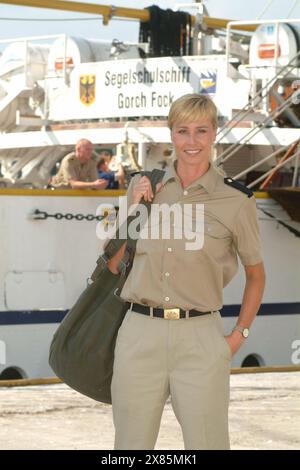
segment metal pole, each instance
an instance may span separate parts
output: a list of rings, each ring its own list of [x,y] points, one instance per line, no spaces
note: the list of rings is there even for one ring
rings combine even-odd
[[[278,60],[279,54],[279,46],[280,48],[279,41],[279,24],[277,21],[276,26],[275,35],[276,39],[275,44],[275,53],[274,57],[275,67],[275,73],[277,73]]]
[[[293,177],[292,186],[293,188],[297,188],[295,187],[298,186],[298,179],[299,163],[299,153],[295,161],[295,165]]]
[[[110,19],[111,16],[131,18],[146,22],[151,18],[148,10],[116,7],[108,5],[100,5],[83,2],[60,0],[1,0],[0,3],[22,6],[41,8],[75,12],[82,13],[97,14],[101,15],[105,18]]]
[[[296,141],[283,147],[281,147],[275,151],[265,157],[261,160],[260,160],[238,174],[234,176],[234,178],[239,179],[250,171],[260,166],[264,163],[270,159],[275,157],[282,152],[287,149],[298,141],[298,138]]]
[[[297,157],[299,157],[300,151],[300,150],[293,155],[287,160],[277,165],[273,168],[272,168],[268,171],[259,177],[254,181],[247,185],[248,188],[250,188],[254,186],[259,182],[261,181],[272,172],[275,170],[277,170],[282,167],[284,166],[292,160]],[[235,179],[236,177],[236,176],[232,178]]]
[[[67,35],[64,35],[64,51],[63,66],[63,70],[64,84],[67,85],[67,75],[66,64],[67,46]]]
[[[138,145],[138,164],[139,164],[141,168],[146,169],[146,167],[147,161],[146,163],[147,157],[147,143],[141,142],[139,142]]]
[[[231,25],[230,21],[227,25],[226,36],[226,55],[227,73],[227,77],[229,77],[229,68],[230,50],[230,35],[231,29]]]
[[[38,8],[59,10],[102,15],[104,20],[104,24],[108,24],[109,20],[113,17],[121,17],[139,20],[143,22],[148,22],[150,19],[150,14],[148,10],[142,9],[124,8],[106,5],[100,5],[82,2],[61,0],[0,0],[0,3],[20,6],[25,7],[34,7]],[[203,19],[208,28],[224,29],[230,21],[229,19],[214,18],[208,16],[204,16]],[[233,25],[232,27],[235,29],[252,32],[255,31],[255,26],[244,24],[240,26]],[[196,20],[194,16],[192,16],[192,25],[194,25]]]
[[[25,54],[24,67],[25,83],[25,87],[29,86],[28,85],[27,77],[28,75],[28,42],[29,41],[25,40]]]

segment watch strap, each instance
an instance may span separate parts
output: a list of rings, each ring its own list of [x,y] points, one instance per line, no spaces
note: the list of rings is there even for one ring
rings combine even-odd
[[[240,332],[244,338],[247,338],[249,334],[249,328],[240,326],[238,325],[236,325],[232,330],[232,332],[235,331],[235,330]]]

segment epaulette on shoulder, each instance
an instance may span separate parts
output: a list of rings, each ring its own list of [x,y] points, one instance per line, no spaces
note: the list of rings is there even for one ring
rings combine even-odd
[[[252,190],[248,188],[242,184],[237,181],[232,179],[233,178],[225,177],[224,179],[224,183],[246,194],[247,194],[248,198],[249,198],[254,195],[253,194]]]

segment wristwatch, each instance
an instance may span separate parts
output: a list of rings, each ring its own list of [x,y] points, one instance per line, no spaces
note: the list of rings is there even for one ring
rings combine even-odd
[[[249,330],[250,329],[246,328],[236,325],[233,329],[232,331],[235,331],[236,330],[240,332],[244,338],[247,338],[249,335]]]

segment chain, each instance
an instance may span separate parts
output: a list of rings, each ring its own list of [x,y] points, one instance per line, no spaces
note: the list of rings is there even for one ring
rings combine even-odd
[[[101,221],[106,218],[108,222],[111,222],[110,216],[114,216],[115,212],[119,211],[119,207],[115,206],[113,211],[110,209],[105,210],[103,215],[96,216],[92,214],[85,215],[80,213],[76,214],[69,213],[65,214],[60,213],[50,214],[45,211],[41,211],[37,209],[31,214],[30,218],[37,220],[45,220],[49,218],[53,218],[57,220],[63,220],[61,219],[71,220],[84,221],[82,220],[91,221]]]

